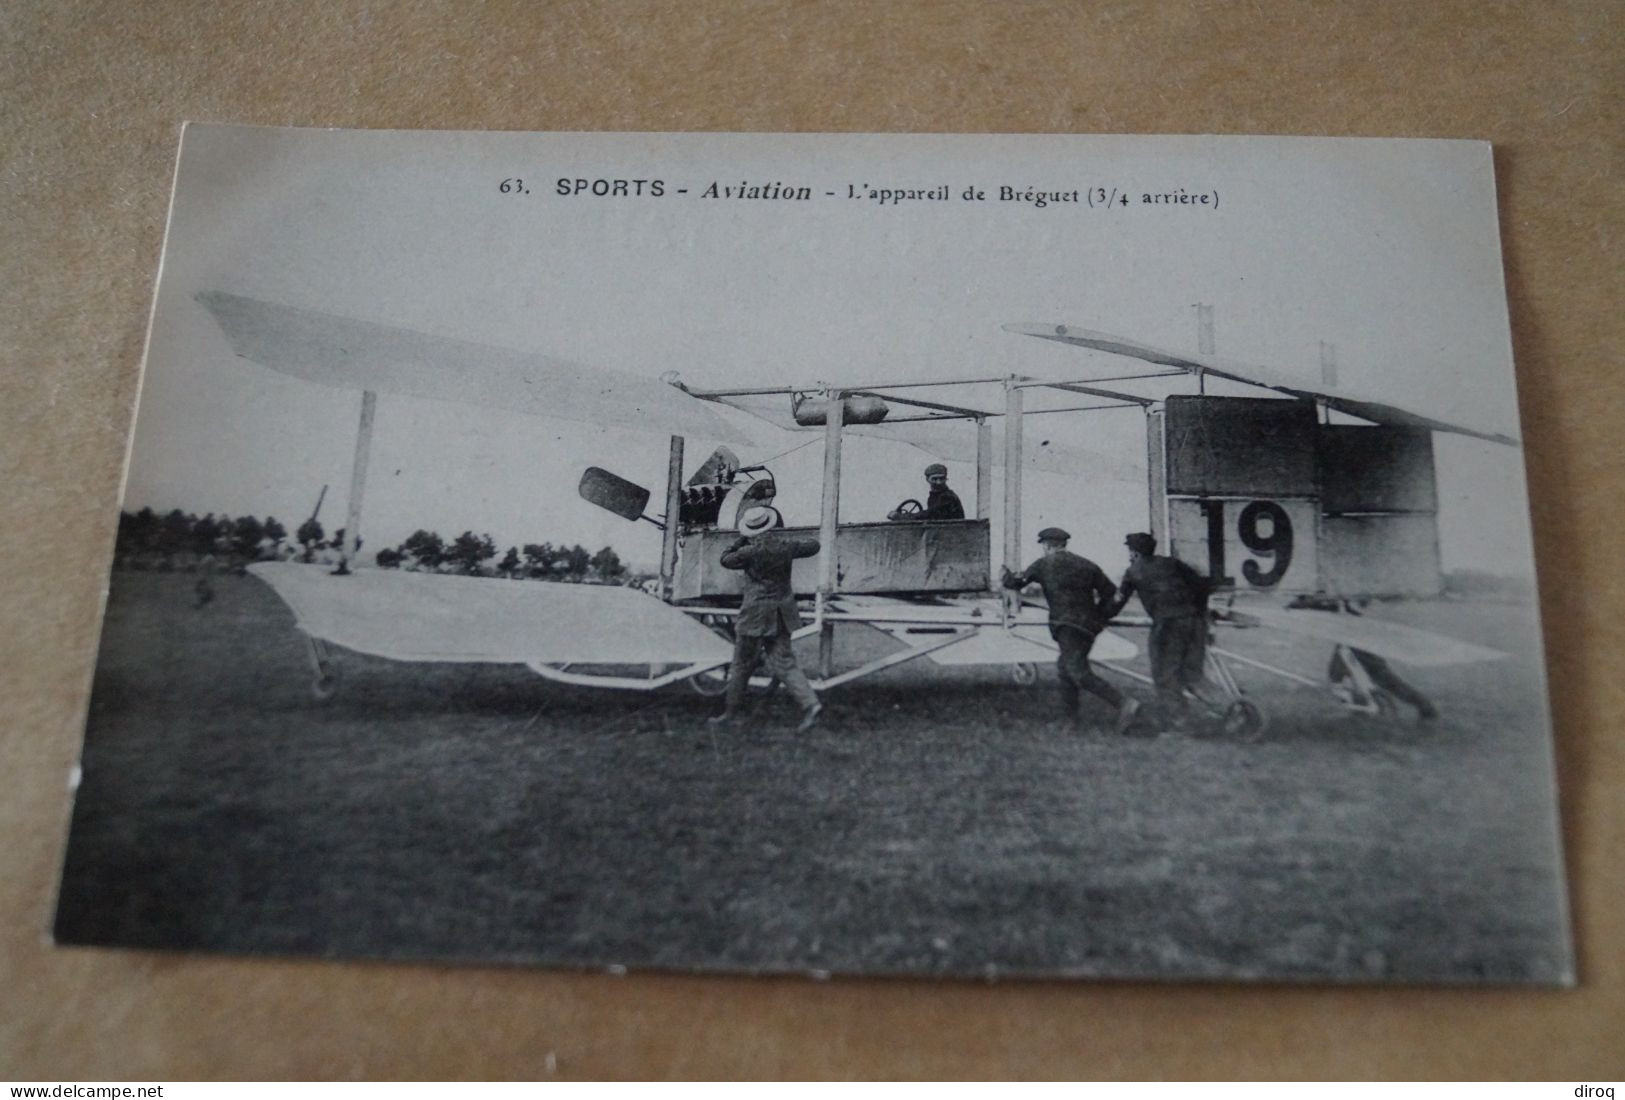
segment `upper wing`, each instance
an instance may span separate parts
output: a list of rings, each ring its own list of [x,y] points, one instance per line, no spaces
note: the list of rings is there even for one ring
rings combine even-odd
[[[749,443],[751,439],[705,403],[657,380],[600,368],[592,368],[539,354],[506,349],[209,290],[196,297],[210,312],[239,356],[287,374],[324,385],[462,403],[591,423],[657,430],[715,441]]]
[[[1302,381],[1264,367],[1218,359],[1214,357],[1173,352],[1096,331],[1056,324],[1005,324],[1004,330],[1134,358],[1156,365],[1207,374],[1237,382],[1270,389],[1298,398],[1319,400],[1332,409],[1380,424],[1453,433],[1516,447],[1520,440],[1510,435],[1435,419],[1388,403],[1372,400],[1340,389],[1306,387]]]
[[[323,567],[293,563],[257,563],[249,571],[269,584],[292,610],[301,629],[312,636],[370,655],[405,661],[543,664],[683,664],[727,660],[732,648],[725,640],[678,610],[633,588],[506,580],[369,569],[334,577]]]

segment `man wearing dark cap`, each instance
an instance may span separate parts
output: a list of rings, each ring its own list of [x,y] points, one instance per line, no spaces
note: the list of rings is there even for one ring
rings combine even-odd
[[[1166,720],[1178,724],[1184,720],[1186,689],[1195,691],[1203,681],[1208,629],[1207,603],[1211,588],[1209,581],[1188,564],[1174,557],[1155,555],[1156,539],[1148,533],[1133,533],[1124,540],[1130,552],[1130,564],[1107,618],[1117,615],[1133,596],[1138,595],[1151,622],[1149,645],[1152,676]]]
[[[735,622],[735,650],[729,673],[724,712],[710,720],[718,725],[735,721],[741,713],[745,692],[758,659],[786,686],[803,711],[799,731],[812,728],[823,708],[794,655],[791,635],[801,624],[792,582],[792,567],[795,559],[814,556],[821,550],[817,538],[795,538],[773,532],[780,519],[771,507],[752,507],[739,518],[739,537],[720,559],[724,568],[743,572],[743,593],[740,613]]]
[[[1060,649],[1058,668],[1063,713],[1068,720],[1077,722],[1080,689],[1094,694],[1117,709],[1116,731],[1127,732],[1140,705],[1093,672],[1088,660],[1094,641],[1111,617],[1110,609],[1117,589],[1094,562],[1065,550],[1071,536],[1064,530],[1052,527],[1043,529],[1038,536],[1044,554],[1019,575],[1004,568],[1003,586],[1018,590],[1034,582],[1040,586],[1048,603],[1050,632]]]
[[[961,520],[965,518],[965,513],[958,495],[947,487],[948,474],[945,465],[934,463],[925,468],[924,474],[929,487],[929,493],[924,509],[919,511],[905,511],[902,505],[887,517],[893,521],[932,521]]]

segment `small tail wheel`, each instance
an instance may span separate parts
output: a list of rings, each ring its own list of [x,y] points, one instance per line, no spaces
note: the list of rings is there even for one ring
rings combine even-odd
[[[324,702],[330,700],[338,691],[341,680],[337,666],[329,664],[318,671],[311,684],[311,691],[316,700]]]
[[[1371,693],[1372,701],[1375,707],[1375,717],[1382,722],[1391,723],[1398,723],[1400,719],[1400,710],[1397,700],[1385,690],[1375,689]]]
[[[1268,725],[1267,717],[1261,707],[1247,699],[1236,699],[1226,709],[1223,716],[1223,728],[1226,735],[1250,742],[1260,740]]]
[[[1017,685],[1027,686],[1036,682],[1038,672],[1036,664],[1028,662],[1019,662],[1011,666],[1011,674],[1014,681]]]

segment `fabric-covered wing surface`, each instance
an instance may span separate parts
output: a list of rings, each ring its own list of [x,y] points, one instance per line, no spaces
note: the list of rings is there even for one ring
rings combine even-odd
[[[1306,386],[1301,380],[1264,367],[1228,361],[1211,356],[1185,354],[1157,348],[1101,332],[1065,325],[1024,323],[1003,325],[1004,330],[1094,350],[1135,358],[1151,364],[1210,374],[1227,380],[1267,388],[1296,398],[1320,400],[1332,409],[1380,424],[1452,433],[1518,447],[1518,439],[1508,434],[1443,421],[1396,406],[1337,389]]]
[[[546,664],[680,664],[728,660],[732,645],[681,612],[638,590],[620,587],[506,580],[366,569],[335,577],[323,566],[288,563],[258,563],[249,572],[269,584],[291,608],[301,630],[316,638],[367,654],[403,661]]]
[[[1405,664],[1420,667],[1441,667],[1501,659],[1507,655],[1500,651],[1406,625],[1369,618],[1309,609],[1286,609],[1275,607],[1237,606],[1231,614],[1239,621],[1253,623],[1290,634],[1353,647]]]
[[[544,355],[496,347],[209,290],[196,298],[212,313],[237,355],[275,370],[323,385],[469,404],[534,415],[681,434],[718,442],[749,443],[753,440],[703,402],[657,380],[601,368],[590,368]]]

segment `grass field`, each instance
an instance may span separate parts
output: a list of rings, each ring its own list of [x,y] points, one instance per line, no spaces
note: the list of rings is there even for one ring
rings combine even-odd
[[[831,693],[825,725],[798,737],[789,701],[776,701],[754,729],[714,734],[702,721],[717,705],[682,686],[647,695],[562,687],[515,667],[402,665],[342,652],[346,680],[334,700],[314,702],[302,639],[282,603],[255,578],[217,577],[214,601],[197,609],[190,576],[118,572],[108,610],[55,933],[62,942],[228,951],[763,971],[1520,982],[1565,980],[1569,969],[1538,668],[1526,607],[1457,601],[1410,605],[1383,613],[1514,651],[1511,660],[1415,676],[1445,711],[1429,728],[1336,718],[1323,692],[1244,676],[1274,714],[1266,740],[1082,736],[1053,724],[1053,667],[1025,689],[1000,669],[946,671],[920,661]],[[1319,676],[1327,653],[1254,631],[1226,633],[1226,645]],[[859,627],[842,638],[849,660],[895,644]]]

